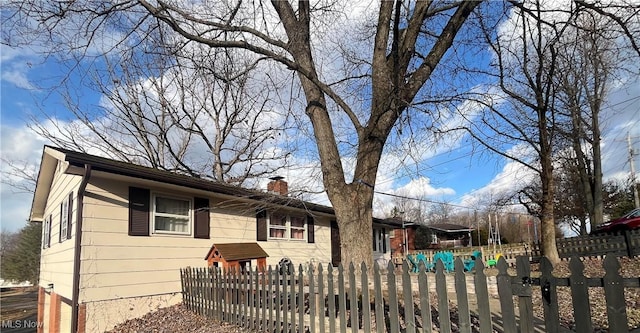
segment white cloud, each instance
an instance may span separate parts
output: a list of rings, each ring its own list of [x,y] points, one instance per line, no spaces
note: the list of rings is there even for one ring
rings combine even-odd
[[[502,170],[486,185],[463,195],[460,200],[461,205],[469,207],[483,207],[506,195],[513,193],[514,190],[518,189],[532,181],[536,175],[532,170],[517,162],[511,161],[507,161]]]
[[[24,166],[30,172],[36,172],[42,153],[42,148],[45,141],[34,135],[26,126],[12,127],[3,125],[0,127],[1,145],[0,156],[5,160],[12,161]],[[0,222],[3,230],[16,231],[24,226],[28,218],[33,195],[14,188],[8,185],[3,182],[0,186],[0,199],[1,203]],[[25,182],[21,178],[11,175],[10,165],[6,163],[2,162],[1,168],[3,181],[6,180],[14,182]]]
[[[27,77],[28,69],[22,70],[17,70],[3,70],[1,77],[2,80],[6,82],[14,85],[19,88],[30,90],[36,89],[36,87],[31,83]]]
[[[32,83],[28,77],[29,72],[33,69],[33,65],[37,59],[33,51],[27,48],[15,48],[7,46],[3,46],[2,52],[0,54],[0,65],[2,74],[1,74],[0,79],[4,82],[15,86],[19,88],[30,90],[36,89],[36,86]]]

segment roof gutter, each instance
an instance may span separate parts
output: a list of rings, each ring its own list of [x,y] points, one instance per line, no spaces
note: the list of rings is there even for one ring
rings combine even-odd
[[[74,255],[72,301],[72,305],[71,322],[72,328],[71,332],[78,332],[79,303],[80,281],[80,269],[81,249],[82,233],[83,211],[83,202],[85,190],[91,175],[92,168],[90,164],[84,164],[84,174],[78,190],[77,198],[78,206],[77,206],[75,238]]]

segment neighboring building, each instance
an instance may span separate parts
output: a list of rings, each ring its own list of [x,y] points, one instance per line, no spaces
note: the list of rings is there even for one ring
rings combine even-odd
[[[399,256],[403,256],[410,252],[416,250],[415,245],[416,229],[418,228],[419,224],[412,222],[403,221],[400,219],[392,219],[399,227],[393,230],[392,229],[391,242],[391,253],[393,257]]]
[[[440,223],[436,224],[424,225],[430,230],[431,240],[430,248],[447,248],[471,246],[471,231],[475,229],[455,224],[445,223]]]
[[[287,182],[275,177],[268,186],[269,192],[251,190],[57,148],[45,145],[29,220],[43,222],[43,236],[39,284],[38,319],[43,325],[38,332],[103,332],[128,319],[138,317],[158,308],[181,302],[180,268],[188,266],[207,266],[212,247],[227,243],[256,243],[269,256],[241,261],[243,266],[257,267],[258,262],[273,265],[286,256],[296,265],[311,263],[340,263],[339,235],[332,208],[287,197]],[[377,219],[374,224],[374,260],[385,261],[390,259],[389,233],[397,224]],[[217,260],[238,258],[227,252]]]

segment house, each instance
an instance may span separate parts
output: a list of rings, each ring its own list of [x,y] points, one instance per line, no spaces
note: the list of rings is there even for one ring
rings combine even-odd
[[[438,223],[425,226],[429,231],[431,238],[431,243],[430,248],[446,248],[470,246],[472,245],[471,238],[471,234],[472,228],[450,223]]]
[[[288,185],[282,178],[272,178],[267,192],[252,190],[49,146],[45,146],[43,153],[29,220],[43,222],[43,228],[38,305],[38,321],[44,324],[38,332],[103,332],[128,319],[138,317],[156,309],[181,302],[180,268],[188,266],[207,266],[209,262],[235,260],[243,266],[274,265],[283,258],[288,258],[295,264],[340,262],[339,235],[333,208],[287,197]],[[389,260],[389,237],[395,223],[377,219],[374,224],[374,260]],[[256,243],[268,256],[247,256],[243,259],[223,244]],[[210,253],[211,248],[222,246],[225,252],[220,255]]]
[[[392,232],[390,244],[391,248],[391,254],[395,257],[400,256],[404,256],[408,253],[415,250],[415,243],[416,231],[420,224],[413,222],[405,221],[400,218],[392,218],[388,220],[394,221],[398,228],[393,229]]]

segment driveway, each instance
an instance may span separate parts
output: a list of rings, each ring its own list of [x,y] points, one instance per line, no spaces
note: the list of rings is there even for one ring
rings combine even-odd
[[[2,290],[0,294],[1,312],[1,316],[0,331],[10,333],[27,333],[36,332],[39,323],[37,321],[37,291],[33,288],[27,289],[23,288]]]

